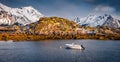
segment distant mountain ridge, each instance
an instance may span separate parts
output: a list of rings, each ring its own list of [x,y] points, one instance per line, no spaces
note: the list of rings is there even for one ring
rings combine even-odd
[[[0,4],[0,25],[12,25],[16,23],[18,23],[25,26],[25,25],[33,23],[39,21],[40,18],[44,16],[38,11],[31,6],[18,8],[12,8],[2,4],[1,2]],[[82,18],[78,17],[73,20],[76,22],[77,22],[77,24],[84,26],[89,26],[93,27],[106,26],[112,28],[120,28],[120,19],[118,19],[114,17],[113,16],[108,14],[103,14],[105,15],[89,15],[86,17]]]
[[[12,8],[2,4],[1,2],[0,4],[0,9],[1,13],[0,18],[1,16],[0,20],[0,24],[11,25],[15,23],[19,23],[23,25],[26,25],[40,20],[38,19],[41,17],[43,17],[43,15],[31,6],[18,8]],[[2,16],[4,15],[8,15],[10,16]],[[11,17],[13,19],[9,19]],[[10,17],[9,18],[8,18],[6,17]],[[4,12],[4,13],[3,14],[3,12]],[[5,19],[6,19],[6,20],[5,21]]]
[[[88,15],[87,17],[81,18],[78,17],[73,20],[79,24],[79,25],[86,26],[96,27],[101,26],[106,26],[112,28],[119,28],[120,26],[120,20],[113,17],[113,16],[106,14],[102,15]]]

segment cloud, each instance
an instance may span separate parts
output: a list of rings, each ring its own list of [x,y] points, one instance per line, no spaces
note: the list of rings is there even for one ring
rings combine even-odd
[[[116,11],[116,9],[114,7],[102,5],[99,5],[95,7],[94,10],[94,11],[99,12],[110,12],[111,13]]]

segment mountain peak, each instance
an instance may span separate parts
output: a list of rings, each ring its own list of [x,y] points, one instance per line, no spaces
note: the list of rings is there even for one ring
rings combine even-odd
[[[4,11],[8,13],[6,14],[13,16],[16,21],[13,23],[17,22],[23,25],[25,25],[38,21],[40,17],[43,17],[43,15],[38,11],[31,6],[24,7],[18,8],[12,8],[5,5],[1,3],[0,4],[0,11]],[[1,18],[0,21],[4,22],[6,21]],[[12,21],[13,20],[9,21],[12,22]],[[0,24],[2,24],[1,22]],[[2,14],[2,13],[1,12],[1,14]],[[1,16],[1,15],[0,14],[0,16]],[[9,24],[8,23],[8,25],[9,25]]]

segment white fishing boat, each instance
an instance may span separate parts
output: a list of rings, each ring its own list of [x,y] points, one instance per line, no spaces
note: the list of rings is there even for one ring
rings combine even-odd
[[[84,45],[80,45],[72,43],[73,44],[65,44],[66,46],[66,48],[73,49],[82,49],[80,50],[86,49],[82,46]]]

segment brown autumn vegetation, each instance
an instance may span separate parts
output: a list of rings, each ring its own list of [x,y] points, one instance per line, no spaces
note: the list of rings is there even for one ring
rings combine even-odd
[[[28,25],[24,26],[12,25],[14,26],[7,26],[6,28],[6,25],[4,29],[3,27],[1,28],[0,29],[0,40],[4,40],[8,41],[6,40],[22,41],[36,41],[50,39],[92,39],[107,40],[119,40],[120,38],[120,28],[109,28],[106,26],[104,26],[96,28],[87,26],[85,27],[80,26],[76,23],[72,21],[70,21],[67,19],[56,17],[42,17],[44,18],[40,18],[40,20],[38,22],[32,23]]]

